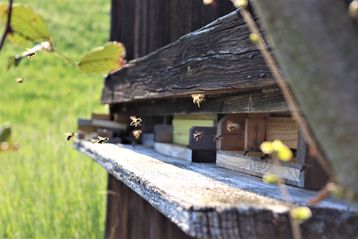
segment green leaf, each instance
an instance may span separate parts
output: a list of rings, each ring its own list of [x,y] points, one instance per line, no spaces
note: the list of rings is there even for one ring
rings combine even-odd
[[[275,175],[268,173],[270,174],[266,174],[263,176],[263,180],[265,183],[272,184],[277,184],[281,182],[282,180]]]
[[[125,49],[122,43],[116,42],[108,42],[105,46],[96,48],[91,51],[83,56],[78,64],[81,71],[88,73],[108,73],[120,69],[124,66],[125,62],[124,58],[125,56]]]
[[[13,4],[13,10],[10,27],[12,31],[8,36],[9,40],[15,43],[22,44],[27,42],[50,41],[50,35],[46,24],[42,16],[38,14],[30,7],[19,4]],[[0,3],[0,20],[1,25],[3,25],[7,16],[8,7],[7,3]]]
[[[291,209],[290,213],[292,218],[301,223],[307,220],[311,217],[312,217],[312,213],[310,209],[307,207],[302,206],[298,207]]]

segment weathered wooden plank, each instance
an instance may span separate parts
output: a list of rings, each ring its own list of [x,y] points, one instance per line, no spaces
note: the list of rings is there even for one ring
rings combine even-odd
[[[177,225],[173,223],[149,204],[148,202],[143,199],[124,184],[116,179],[116,178],[109,173],[108,184],[107,218],[106,223],[106,230],[105,239],[112,239],[122,238],[127,239],[138,239],[142,238],[151,239],[187,239],[192,238],[184,233]]]
[[[147,100],[137,101],[113,105],[114,110],[134,115],[167,115],[178,114],[201,113],[237,113],[282,112],[287,112],[289,109],[282,95],[278,89],[268,89],[268,90],[230,94],[225,94],[225,96],[210,95],[206,96],[206,100],[200,105],[200,109],[195,103],[194,105],[191,96],[181,98],[171,99]]]
[[[107,76],[102,96],[102,103],[114,103],[125,102],[142,99],[169,97],[184,95],[188,96],[193,93],[200,92],[207,94],[222,92],[233,92],[261,88],[274,85],[271,75],[255,45],[248,40],[249,32],[242,19],[238,16],[237,12],[233,12],[196,31],[182,37],[176,41],[141,58],[131,61],[122,69]]]
[[[88,142],[76,142],[76,147],[99,163],[110,173],[125,184],[189,235],[202,238],[292,238],[289,230],[290,226],[288,219],[288,205],[283,201],[283,197],[277,187],[273,185],[265,184],[254,177],[246,176],[233,171],[219,168],[213,164],[192,163],[163,156],[150,149],[138,146],[120,146],[109,144],[92,144]],[[313,214],[312,218],[300,225],[303,235],[307,238],[323,238],[326,234],[333,238],[354,238],[358,233],[358,209],[353,205],[331,199],[326,199],[317,206],[312,208]],[[310,197],[314,196],[315,192],[305,190],[288,186],[288,190],[295,204],[305,205]]]
[[[252,175],[261,177],[266,174],[269,173],[276,175],[281,178],[285,180],[285,183],[296,186],[300,186],[300,177],[303,166],[298,164],[284,165],[282,166],[274,165],[272,160],[262,160],[258,158],[249,157],[243,156],[243,152],[235,152],[218,150],[217,155],[217,165],[221,167],[234,170]]]
[[[290,117],[271,117],[267,119],[266,120],[266,140],[269,141],[280,140],[287,146],[293,149],[297,149],[297,142],[298,128],[296,122]]]

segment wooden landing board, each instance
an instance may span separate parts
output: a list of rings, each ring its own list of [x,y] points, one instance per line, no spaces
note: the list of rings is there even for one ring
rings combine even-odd
[[[300,165],[290,166],[279,166],[275,165],[271,162],[266,161],[266,162],[258,158],[250,157],[243,156],[243,152],[227,151],[218,150],[217,155],[216,164],[221,167],[229,169],[260,177],[268,173],[274,174],[280,178],[284,179],[287,184],[298,186],[303,186],[300,177],[302,168]]]
[[[83,141],[74,143],[77,149],[92,158],[116,178],[125,184],[189,235],[194,237],[215,239],[224,238],[251,238],[254,229],[256,238],[292,238],[288,213],[288,206],[284,201],[282,194],[276,186],[263,183],[255,177],[246,176],[235,171],[219,168],[215,164],[195,163],[164,156],[150,149],[139,146],[130,146],[107,144],[94,144]],[[313,214],[311,218],[300,226],[302,234],[307,238],[321,238],[325,235],[329,235],[333,238],[354,238],[358,233],[358,228],[355,223],[358,219],[358,209],[354,205],[331,199],[326,199],[317,206],[311,208]],[[289,186],[287,187],[294,204],[305,205],[309,199],[316,195],[315,192]],[[343,234],[341,228],[345,229]]]
[[[164,155],[188,161],[191,161],[192,159],[192,150],[186,147],[174,144],[163,143],[155,142],[154,145],[154,149],[155,151]]]

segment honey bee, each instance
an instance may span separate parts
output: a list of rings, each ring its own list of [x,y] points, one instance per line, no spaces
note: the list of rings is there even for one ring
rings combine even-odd
[[[204,101],[205,101],[205,95],[203,94],[192,94],[191,96],[193,100],[193,102],[195,105],[196,103],[199,108],[200,108],[200,104]]]
[[[233,122],[229,120],[228,119],[226,126],[227,131],[230,132],[235,129],[239,129],[240,128],[240,124]]]
[[[213,140],[218,142],[224,137],[221,135],[217,135],[213,138]]]
[[[132,131],[132,133],[134,137],[134,138],[138,140],[140,137],[142,133],[142,131],[140,130],[136,130]]]
[[[22,84],[24,80],[24,78],[20,77],[21,78],[17,78],[16,81],[18,84]]]
[[[97,136],[97,138],[91,140],[92,143],[96,143],[101,144],[105,143],[109,141],[109,139],[110,138],[106,137]]]
[[[196,131],[193,133],[193,137],[196,141],[200,141],[199,140],[203,135],[204,132],[202,131]]]
[[[130,120],[131,120],[130,126],[132,126],[136,127],[141,126],[142,119],[138,117],[138,118],[135,116],[130,116]]]
[[[65,133],[67,141],[71,141],[69,140],[73,139],[73,137],[77,135],[77,133],[71,132],[69,133]]]

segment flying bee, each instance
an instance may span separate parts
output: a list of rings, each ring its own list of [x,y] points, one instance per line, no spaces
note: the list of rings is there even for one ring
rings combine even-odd
[[[240,128],[240,124],[238,123],[233,122],[229,120],[228,119],[226,126],[227,131],[230,132],[235,129],[239,129]]]
[[[98,141],[97,143],[100,144],[105,143],[109,141],[109,138],[107,137],[103,137],[99,136],[97,137]]]
[[[142,133],[142,131],[140,130],[134,130],[133,129],[132,134],[137,141],[140,137]]]
[[[216,135],[213,139],[213,141],[215,141],[219,142],[223,137],[222,135]]]
[[[102,144],[107,142],[110,140],[108,139],[110,138],[106,137],[97,136],[97,137],[96,139],[92,139],[91,142],[94,143]]]
[[[67,141],[70,141],[73,137],[77,135],[77,133],[71,132],[69,133],[65,133]]]
[[[195,105],[196,103],[199,108],[200,108],[200,104],[204,101],[205,101],[205,95],[203,94],[192,94],[191,96],[193,100],[193,102]]]
[[[138,118],[135,116],[130,116],[130,120],[131,120],[130,126],[132,126],[136,127],[141,126],[142,119],[138,117]]]
[[[196,141],[200,141],[198,140],[203,136],[204,132],[202,131],[194,131],[193,133],[193,137]]]
[[[20,77],[16,79],[16,81],[18,84],[22,84],[24,80],[24,78]]]

